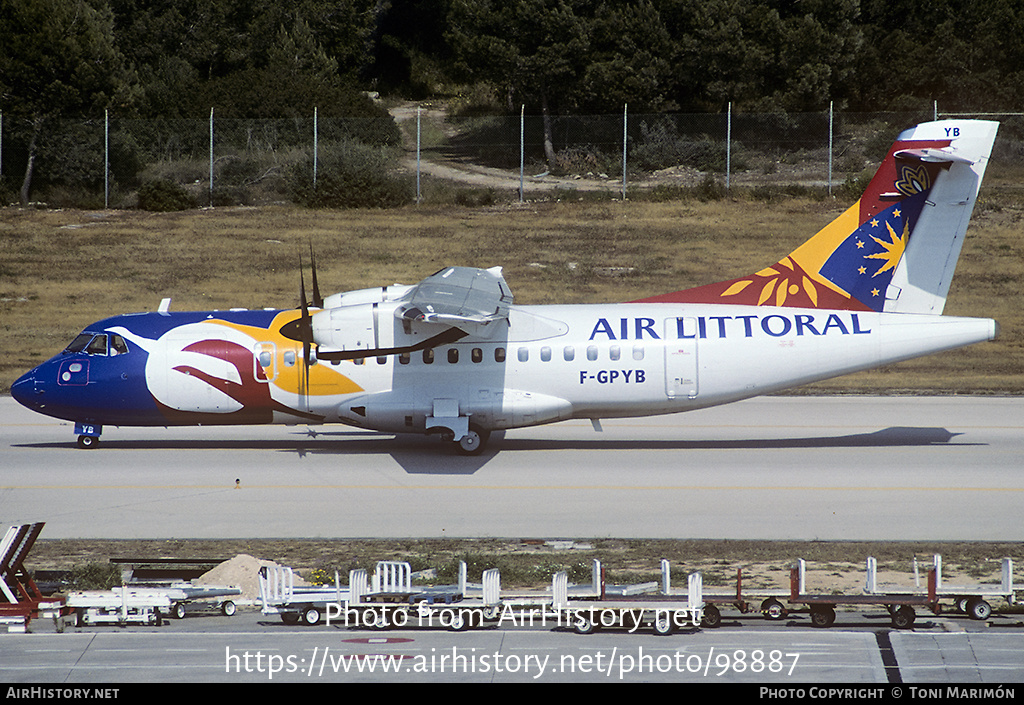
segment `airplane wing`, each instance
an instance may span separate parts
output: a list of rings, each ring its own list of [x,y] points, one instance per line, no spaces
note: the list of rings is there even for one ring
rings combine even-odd
[[[507,320],[513,297],[500,268],[482,269],[467,267],[446,267],[424,279],[395,301],[394,318],[402,323],[403,335],[397,332],[392,339],[383,324],[384,316],[375,302],[338,307],[313,315],[313,339],[318,345],[318,358],[331,361],[408,353],[451,343],[471,334],[487,336],[496,322]],[[436,332],[423,337],[413,331],[413,323],[435,327]]]
[[[396,309],[395,316],[401,320],[440,324],[464,329],[478,329],[499,320],[507,320],[509,307],[513,297],[499,267],[484,270],[470,267],[447,267],[425,278],[403,297],[404,303]]]

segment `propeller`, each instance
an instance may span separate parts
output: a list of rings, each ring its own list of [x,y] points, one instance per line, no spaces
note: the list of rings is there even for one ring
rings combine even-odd
[[[323,308],[323,300],[318,283],[312,246],[310,243],[310,248],[312,272],[312,302],[308,301],[304,278],[304,267],[301,254],[299,258],[300,280],[300,302],[299,306],[300,316],[282,326],[280,330],[281,335],[302,344],[302,368],[299,381],[299,392],[304,401],[305,411],[308,411],[309,379],[313,343],[312,318],[309,307]]]

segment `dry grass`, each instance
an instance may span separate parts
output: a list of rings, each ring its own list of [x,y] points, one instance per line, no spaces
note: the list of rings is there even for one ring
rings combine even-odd
[[[298,261],[312,243],[317,255],[321,286],[325,293],[400,282],[412,283],[446,265],[503,266],[518,303],[618,302],[740,276],[778,260],[838,214],[846,203],[799,198],[759,201],[742,192],[722,201],[679,200],[665,203],[605,201],[540,202],[477,208],[422,206],[394,210],[314,211],[288,206],[219,209],[162,214],[128,211],[2,209],[0,217],[0,391],[6,391],[19,374],[59,351],[78,331],[91,322],[117,313],[155,309],[162,297],[173,297],[175,310],[297,305]],[[1024,391],[1024,346],[1020,280],[1024,277],[1024,247],[1019,232],[1024,208],[1014,191],[986,193],[976,211],[949,299],[946,313],[994,317],[1001,322],[1003,335],[995,342],[816,385],[814,391],[869,391],[894,390],[1014,393]]]
[[[751,589],[789,589],[789,567],[798,557],[807,560],[807,589],[857,592],[864,584],[865,560],[870,555],[878,560],[879,580],[907,586],[914,585],[913,560],[917,556],[922,580],[935,552],[943,556],[943,583],[957,585],[1000,582],[1000,560],[1004,555],[1019,558],[1019,544],[1005,543],[755,541],[704,540],[624,540],[562,541],[550,543],[512,539],[424,539],[390,540],[379,539],[129,540],[62,539],[37,541],[27,565],[32,570],[50,569],[65,570],[91,563],[105,563],[113,558],[149,558],[228,559],[242,553],[288,565],[307,578],[317,571],[332,577],[336,569],[344,576],[352,567],[372,570],[377,560],[407,560],[414,571],[432,569],[437,572],[435,582],[454,583],[459,559],[467,561],[469,579],[479,581],[483,570],[494,567],[501,569],[503,587],[543,587],[560,570],[568,571],[573,582],[589,583],[592,559],[600,559],[609,585],[660,581],[660,560],[667,559],[671,563],[673,586],[684,586],[687,573],[701,570],[706,587],[735,587],[736,571],[742,567],[744,585]]]

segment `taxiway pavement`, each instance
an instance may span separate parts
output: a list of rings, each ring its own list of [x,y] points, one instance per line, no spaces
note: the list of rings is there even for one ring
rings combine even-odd
[[[984,397],[766,397],[674,416],[604,421],[600,434],[586,420],[507,432],[478,457],[459,457],[436,439],[375,434],[341,426],[303,427],[106,428],[99,449],[77,449],[72,425],[30,413],[8,397],[0,397],[0,524],[46,521],[46,538],[443,537],[608,537],[863,540],[1024,541],[1020,509],[1024,496],[1024,398]]]

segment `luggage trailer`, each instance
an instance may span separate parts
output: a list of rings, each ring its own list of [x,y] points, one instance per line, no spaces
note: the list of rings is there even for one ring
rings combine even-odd
[[[1016,604],[1016,590],[1013,575],[1014,566],[1011,558],[1005,556],[1001,561],[1001,580],[999,584],[981,584],[965,586],[948,586],[944,584],[942,572],[942,558],[940,554],[934,554],[932,564],[935,577],[937,598],[950,598],[956,610],[976,620],[987,620],[991,614],[992,609],[989,599],[1003,599],[1010,605]],[[868,557],[866,564],[867,575],[864,593],[871,594],[909,592],[910,588],[901,588],[888,585],[880,586],[877,581],[877,560],[873,557]],[[918,563],[915,555],[914,562],[915,578],[918,573]]]
[[[872,605],[882,605],[890,612],[892,627],[900,629],[908,629],[912,627],[916,618],[915,606],[928,607],[935,615],[940,613],[939,598],[936,591],[936,580],[937,576],[935,568],[929,569],[927,580],[927,594],[889,593],[865,594],[808,594],[805,590],[805,575],[806,565],[804,559],[799,559],[797,563],[791,567],[789,603],[808,606],[812,625],[816,627],[827,628],[834,623],[836,616],[835,606],[840,605],[865,606]]]
[[[277,566],[264,566],[259,573],[262,613],[279,614],[285,623],[315,626],[324,621],[351,627],[359,627],[377,630],[423,626],[439,626],[458,631],[483,625],[500,617],[500,578],[497,569],[485,571],[482,584],[478,589],[465,581],[466,567],[464,563],[460,566],[460,580],[458,586],[414,587],[411,583],[411,568],[408,562],[379,561],[371,580],[364,569],[350,570],[348,587],[342,587],[336,573],[334,586],[295,586],[292,568]]]
[[[9,632],[26,632],[32,619],[38,617],[48,617],[57,619],[61,616],[64,604],[61,599],[45,598],[31,576],[24,567],[24,561],[42,530],[45,522],[10,526],[0,542],[0,625],[6,625]]]

